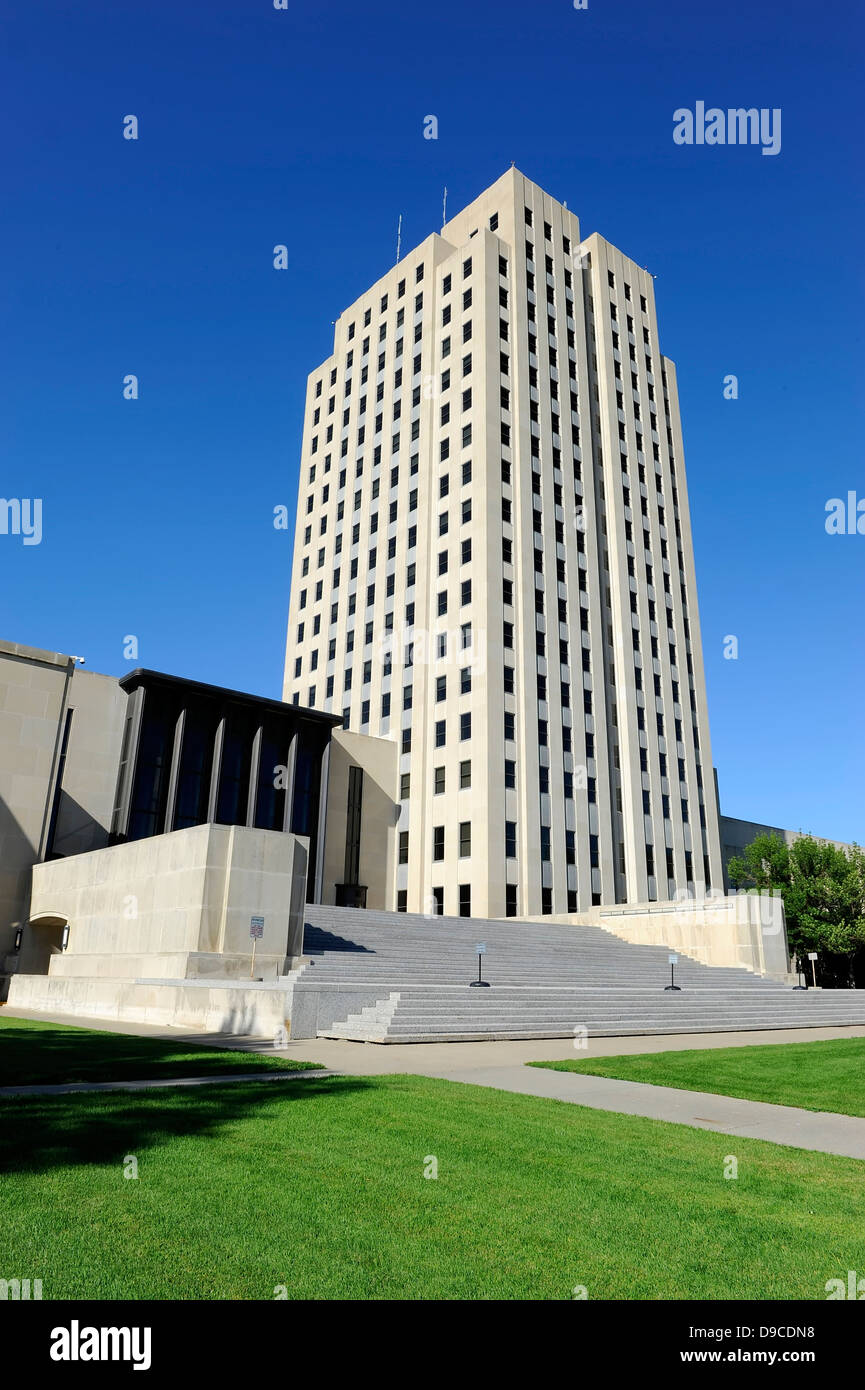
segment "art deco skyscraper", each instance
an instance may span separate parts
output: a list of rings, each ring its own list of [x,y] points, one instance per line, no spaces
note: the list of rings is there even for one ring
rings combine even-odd
[[[576,216],[513,168],[373,285],[337,320],[333,355],[309,376],[283,698],[343,715],[349,729],[398,744],[398,848],[391,907],[490,917],[575,912],[597,904],[667,900],[679,891],[722,886],[719,835],[675,369],[659,350],[652,276],[596,234],[582,241]]]

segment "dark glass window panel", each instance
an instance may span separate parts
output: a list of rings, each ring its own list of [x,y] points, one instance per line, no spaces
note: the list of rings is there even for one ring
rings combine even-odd
[[[288,760],[288,734],[281,735],[273,728],[265,727],[261,743],[255,817],[255,827],[281,831],[284,825],[286,792],[284,784],[286,780],[285,770]],[[281,786],[274,785],[278,777]]]
[[[246,823],[252,740],[254,731],[246,721],[232,713],[226,723],[223,744],[217,800],[216,821],[221,824],[242,825]]]
[[[308,835],[312,817],[312,801],[314,778],[314,760],[311,748],[301,746],[298,751],[296,764],[294,796],[291,827],[292,833]]]
[[[303,728],[300,733],[296,765],[294,797],[291,817],[291,832],[310,837],[311,857],[307,878],[307,897],[310,901],[314,895],[316,875],[316,849],[318,829],[321,769],[324,746],[320,733]]]
[[[214,715],[201,710],[187,709],[180,757],[173,829],[180,829],[204,823],[207,818],[216,721]]]
[[[129,823],[128,838],[133,840],[161,833],[163,829],[175,729],[178,712],[174,704],[148,691],[145,701],[136,765],[136,772]]]

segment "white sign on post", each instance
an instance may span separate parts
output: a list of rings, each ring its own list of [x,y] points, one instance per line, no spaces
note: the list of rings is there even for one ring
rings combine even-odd
[[[253,941],[250,974],[250,978],[253,978],[255,965],[255,957],[257,941],[263,937],[264,927],[264,916],[252,916],[250,919],[250,937]]]
[[[818,952],[808,952],[808,959],[814,961],[818,958]]]
[[[678,955],[674,953],[670,953],[668,957],[668,961],[671,965],[675,965],[678,961]]]
[[[477,954],[481,955],[485,953],[487,948],[485,943],[478,943],[476,947]]]

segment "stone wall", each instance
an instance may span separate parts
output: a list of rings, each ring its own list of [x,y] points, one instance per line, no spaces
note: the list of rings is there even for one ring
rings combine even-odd
[[[595,925],[635,944],[662,945],[711,966],[747,968],[757,974],[780,980],[791,978],[783,902],[781,898],[739,893],[673,901],[596,907],[580,914],[533,917],[525,920]]]
[[[20,975],[45,973],[39,936],[70,926],[66,952],[52,951],[47,965],[52,977],[139,979],[143,977],[178,978],[201,975],[250,978],[251,960],[250,918],[264,918],[263,935],[256,945],[256,978],[281,976],[288,962],[301,954],[308,844],[304,838],[278,832],[207,824],[34,866],[31,917],[21,954]],[[18,975],[10,987],[10,1003],[15,1003],[23,987]]]

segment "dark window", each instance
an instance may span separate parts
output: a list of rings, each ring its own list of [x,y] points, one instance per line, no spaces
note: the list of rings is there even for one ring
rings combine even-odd
[[[264,726],[261,740],[255,814],[255,827],[263,829],[282,830],[285,823],[286,777],[288,753],[288,735],[275,726]]]
[[[128,828],[128,839],[139,839],[163,832],[167,798],[169,773],[178,711],[172,702],[167,701],[157,693],[147,690],[145,697],[145,703],[136,761],[136,770]]]
[[[359,880],[363,779],[363,769],[353,765],[349,770],[349,775],[344,873],[344,883],[349,884],[357,884]]]
[[[185,718],[178,779],[173,828],[180,829],[204,823],[207,819],[210,788],[212,757],[215,732],[215,717],[202,710],[188,710]]]
[[[302,732],[299,737],[299,743],[295,771],[295,782],[291,824],[292,833],[313,836],[317,829],[319,780],[321,752]]]

